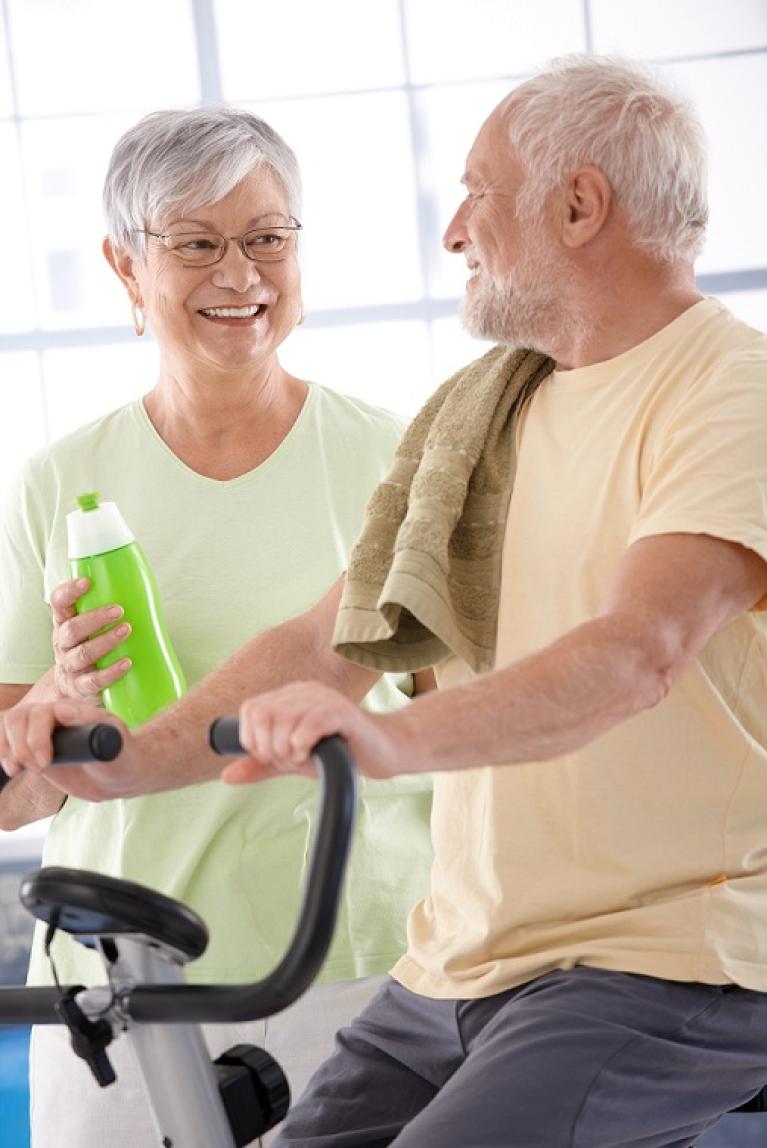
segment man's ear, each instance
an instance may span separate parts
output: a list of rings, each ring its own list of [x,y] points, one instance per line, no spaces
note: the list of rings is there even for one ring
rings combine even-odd
[[[584,165],[570,174],[565,185],[562,203],[561,233],[564,245],[572,249],[582,247],[596,237],[603,228],[610,213],[613,195],[611,186],[603,171],[592,165]]]
[[[132,254],[125,248],[114,246],[109,238],[105,237],[102,244],[102,251],[105,258],[125,287],[130,297],[135,303],[139,298],[139,288],[134,273],[134,260]]]

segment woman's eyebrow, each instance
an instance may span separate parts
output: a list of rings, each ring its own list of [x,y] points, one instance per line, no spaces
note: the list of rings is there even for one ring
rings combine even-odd
[[[162,226],[169,227],[189,224],[212,231],[217,232],[219,227],[210,221],[199,218],[192,218],[184,216],[167,222]],[[280,222],[289,223],[290,217],[279,211],[274,211],[261,214],[250,219],[245,230],[249,230],[268,220],[276,223]]]

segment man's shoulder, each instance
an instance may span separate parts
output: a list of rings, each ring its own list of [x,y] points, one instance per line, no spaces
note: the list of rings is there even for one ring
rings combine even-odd
[[[718,350],[722,361],[736,361],[739,357],[750,358],[767,358],[767,334],[751,326],[740,318],[721,299],[710,297],[705,301],[706,307],[704,314],[704,330]]]
[[[717,298],[708,297],[684,314],[661,333],[658,341],[649,343],[648,363],[657,369],[657,384],[660,392],[670,397],[676,396],[684,404],[742,398],[746,392],[751,393],[761,406],[762,396],[767,397],[767,336],[744,322]]]
[[[711,300],[712,305],[708,330],[711,351],[710,359],[699,383],[701,389],[709,388],[720,393],[724,399],[729,392],[733,397],[749,392],[762,410],[767,399],[767,334],[752,327],[738,317],[719,300]],[[708,356],[702,355],[704,362]]]

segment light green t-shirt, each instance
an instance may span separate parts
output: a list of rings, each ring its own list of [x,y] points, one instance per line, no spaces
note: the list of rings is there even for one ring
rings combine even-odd
[[[257,469],[227,482],[204,477],[186,467],[158,437],[140,401],[130,404],[67,437],[32,458],[8,493],[0,543],[0,681],[31,684],[52,665],[49,593],[68,576],[65,517],[81,492],[95,489],[118,506],[144,550],[156,576],[170,634],[190,686],[253,636],[307,610],[338,578],[361,525],[368,497],[387,469],[403,425],[395,416],[312,384],[298,420],[277,450]],[[293,933],[316,815],[317,783],[305,778],[284,778],[241,789],[213,782],[161,795],[91,804],[70,798],[52,823],[45,846],[44,863],[96,870],[146,884],[193,907],[205,920],[212,936],[206,954],[189,968],[189,980],[234,982],[262,977],[276,963]],[[382,782],[362,781],[358,822],[335,938],[321,976],[327,981],[385,972],[404,951],[406,913],[426,890],[431,856],[429,835],[430,779],[411,777]],[[103,980],[100,959],[64,935],[53,944],[58,974],[65,983]],[[377,711],[405,704],[410,679],[389,677],[378,683],[364,703]],[[38,932],[29,977],[35,984],[51,980]]]

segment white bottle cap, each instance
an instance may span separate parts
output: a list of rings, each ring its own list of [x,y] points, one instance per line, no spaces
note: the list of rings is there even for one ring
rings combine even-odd
[[[79,509],[68,513],[66,517],[68,537],[68,558],[73,559],[86,557],[117,549],[135,541],[135,536],[125,522],[115,503],[111,502],[100,503],[98,493],[88,493],[78,497]]]

